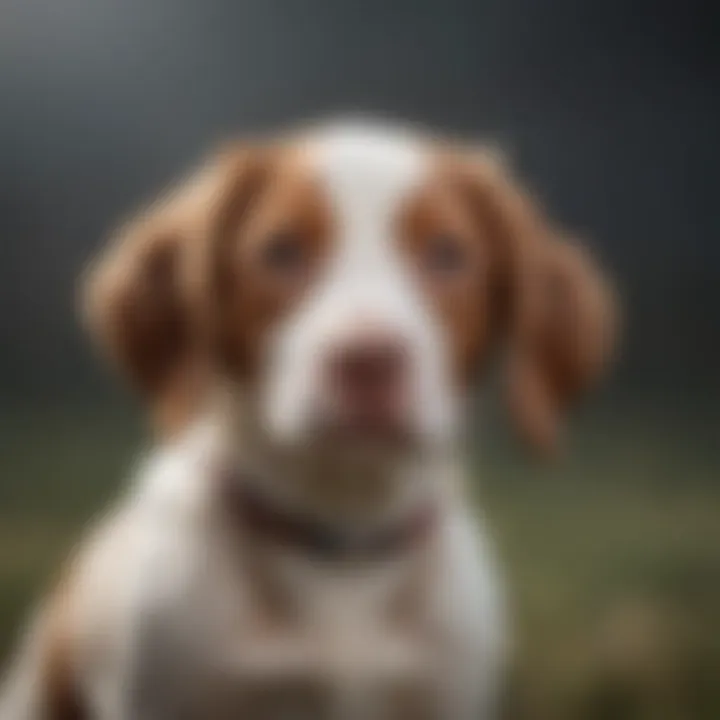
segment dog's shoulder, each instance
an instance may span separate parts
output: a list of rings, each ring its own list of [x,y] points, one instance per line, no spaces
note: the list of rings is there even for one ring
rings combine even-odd
[[[171,448],[155,448],[137,464],[128,490],[110,511],[96,521],[70,556],[57,580],[32,619],[21,642],[19,653],[3,686],[0,717],[9,706],[9,717],[15,717],[13,708],[23,707],[29,702],[40,703],[48,717],[72,720],[84,717],[88,699],[94,707],[104,678],[114,675],[126,658],[127,640],[147,626],[148,616],[154,612],[160,618],[166,609],[172,615],[173,600],[181,596],[183,579],[189,575],[187,547],[193,542],[193,530],[201,525],[202,497],[196,490],[202,479],[193,477],[196,470],[190,449],[182,444]]]
[[[61,720],[72,720],[88,717],[83,688],[85,675],[84,668],[109,652],[116,640],[113,619],[117,612],[124,571],[122,565],[127,556],[122,551],[123,524],[119,514],[114,513],[100,520],[72,554],[41,604],[36,610],[21,639],[18,654],[2,687],[0,706],[0,717],[46,717]]]

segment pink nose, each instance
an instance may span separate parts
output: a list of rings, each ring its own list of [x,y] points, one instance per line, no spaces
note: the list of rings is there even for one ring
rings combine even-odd
[[[408,351],[401,339],[386,332],[368,330],[347,340],[330,353],[328,364],[329,376],[341,409],[353,412],[385,414],[394,410],[404,387],[408,368]]]

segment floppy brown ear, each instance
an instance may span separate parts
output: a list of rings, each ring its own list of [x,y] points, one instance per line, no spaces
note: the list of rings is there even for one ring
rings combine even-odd
[[[616,333],[617,315],[614,295],[599,266],[586,249],[572,241],[546,236],[538,248],[533,282],[531,315],[518,335],[512,339],[508,380],[511,412],[522,436],[536,449],[544,453],[552,452],[558,445],[562,416],[573,402],[599,379],[611,356]]]
[[[493,297],[496,331],[505,336],[508,358],[508,390],[511,415],[522,437],[536,449],[546,454],[557,446],[563,416],[573,401],[600,376],[610,357],[616,329],[616,306],[614,296],[599,266],[586,250],[557,231],[545,217],[539,204],[521,187],[496,151],[475,151],[465,154],[465,176],[482,229],[494,248],[496,260],[494,277],[498,290]]]
[[[203,373],[207,359],[207,327],[203,315],[210,250],[217,235],[227,230],[227,217],[234,214],[252,191],[256,165],[253,151],[243,148],[231,148],[219,153],[202,171],[170,193],[120,231],[89,269],[83,289],[83,308],[90,331],[105,352],[140,394],[152,404],[162,425],[178,413],[177,405],[186,404]]]

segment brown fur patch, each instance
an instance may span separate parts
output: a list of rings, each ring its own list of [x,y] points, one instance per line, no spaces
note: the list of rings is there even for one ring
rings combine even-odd
[[[267,331],[296,304],[318,274],[329,252],[332,226],[330,212],[320,190],[297,154],[287,151],[268,170],[262,190],[249,212],[228,217],[227,227],[215,247],[212,283],[215,289],[215,312],[218,324],[219,352],[226,369],[236,376],[246,377],[257,370]],[[283,269],[273,266],[271,253],[276,242],[288,245],[286,251],[295,253],[297,267]]]
[[[504,271],[501,254],[486,218],[481,215],[481,222],[477,222],[476,209],[468,204],[453,182],[452,166],[441,163],[430,180],[410,199],[402,210],[399,221],[399,233],[404,251],[410,259],[421,286],[438,316],[449,340],[457,381],[464,386],[474,377],[490,348],[502,301],[499,294]],[[450,252],[457,253],[463,266],[450,274],[434,268],[434,253],[441,252],[440,243]]]
[[[470,153],[442,150],[430,179],[405,207],[400,224],[401,239],[419,274],[420,281],[449,334],[458,381],[466,384],[502,341],[510,357],[510,405],[521,435],[537,448],[549,451],[556,443],[560,412],[599,375],[610,354],[615,324],[615,304],[604,278],[589,254],[564,238],[546,219],[540,207],[491,153]],[[453,246],[463,260],[461,270],[445,275],[428,268],[428,260],[438,239]]]
[[[599,378],[611,357],[617,329],[617,302],[610,287],[601,274],[595,262],[586,250],[573,242],[558,238],[547,241],[539,272],[542,284],[537,296],[534,321],[518,339],[508,378],[511,408],[523,436],[535,446],[547,452],[554,450],[560,430],[559,418],[573,400]]]
[[[166,433],[182,428],[201,402],[212,366],[219,363],[236,375],[245,376],[257,365],[258,351],[268,326],[296,301],[321,262],[328,241],[329,216],[318,191],[302,170],[296,154],[285,147],[235,147],[224,150],[200,173],[127,226],[92,267],[86,287],[85,308],[93,333],[138,391],[151,402],[157,424]],[[281,232],[298,244],[306,262],[302,275],[291,277],[272,272],[262,263],[262,248]]]

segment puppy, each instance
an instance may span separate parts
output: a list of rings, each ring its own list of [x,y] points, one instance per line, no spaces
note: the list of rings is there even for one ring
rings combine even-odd
[[[462,148],[400,127],[336,122],[267,141],[231,145],[124,229],[89,271],[85,301],[89,325],[107,355],[146,400],[158,432],[157,444],[137,469],[132,487],[81,548],[55,592],[41,607],[8,678],[0,708],[1,720],[111,720],[327,718],[461,720],[493,717],[504,661],[505,633],[499,584],[459,463],[465,402],[493,357],[504,363],[510,411],[523,438],[545,453],[556,445],[562,415],[572,400],[598,377],[608,357],[613,326],[611,294],[591,259],[554,228],[491,150]]]

